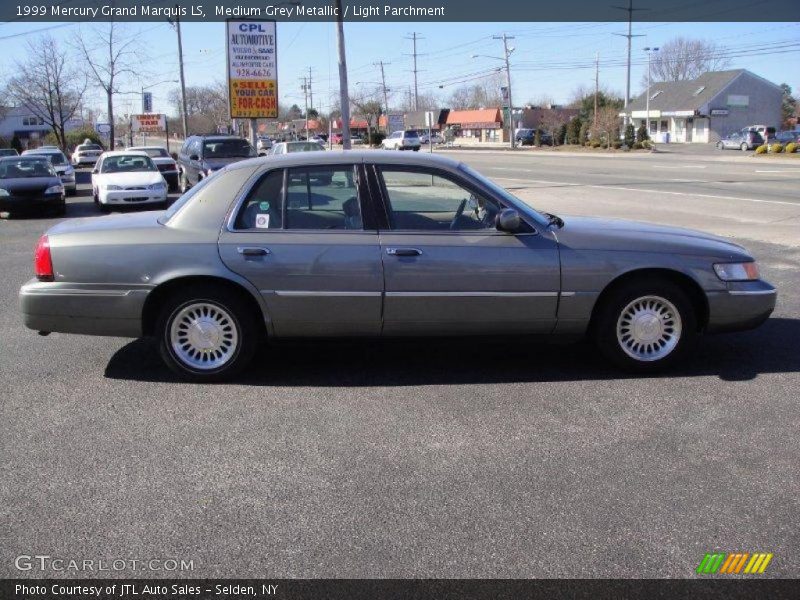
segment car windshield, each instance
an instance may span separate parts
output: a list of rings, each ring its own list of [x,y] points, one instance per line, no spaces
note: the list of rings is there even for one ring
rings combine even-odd
[[[0,149],[0,157],[12,156],[16,156],[18,154],[16,150],[12,149]]]
[[[157,171],[156,167],[149,156],[141,155],[119,155],[106,157],[101,168],[101,173],[105,174],[112,173]]]
[[[17,160],[4,160],[0,161],[0,179],[32,178],[45,177],[54,177],[56,174],[52,166],[47,160],[39,159],[29,159],[21,158]]]
[[[526,213],[535,218],[540,225],[547,226],[549,223],[549,219],[541,213],[531,207],[526,203],[509,192],[505,189],[463,163],[459,165],[459,169],[500,197],[508,201],[515,206],[521,206],[527,209]]]
[[[149,156],[153,158],[162,157],[169,157],[169,155],[166,150],[167,149],[161,148],[150,147],[146,148],[129,148],[132,150],[144,152]]]
[[[246,158],[254,155],[253,149],[248,141],[241,139],[226,139],[222,140],[208,140],[203,143],[203,158]]]
[[[286,144],[286,152],[291,153],[295,152],[314,151],[319,151],[324,149],[320,144],[313,142],[292,142]]]

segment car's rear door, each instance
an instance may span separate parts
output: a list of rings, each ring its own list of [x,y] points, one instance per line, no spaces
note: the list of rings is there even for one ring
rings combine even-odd
[[[361,177],[362,168],[358,163],[268,170],[262,173],[248,189],[221,233],[219,248],[222,259],[229,268],[250,280],[260,291],[265,301],[275,334],[281,336],[377,335],[380,331],[383,276],[377,231]]]
[[[560,285],[560,273],[557,243],[550,232],[540,232],[528,222],[515,234],[498,231],[495,226],[495,216],[507,204],[478,189],[461,175],[426,166],[374,165],[371,177],[385,210],[381,215],[385,221],[380,232],[381,255],[384,266],[385,292],[382,330],[386,334],[486,334],[551,332],[555,324]]]

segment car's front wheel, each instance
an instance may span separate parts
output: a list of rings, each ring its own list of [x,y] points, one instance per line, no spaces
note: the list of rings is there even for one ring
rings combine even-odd
[[[680,360],[693,348],[698,335],[697,318],[691,300],[680,286],[671,281],[655,279],[628,282],[611,291],[602,301],[593,324],[595,342],[603,354],[614,363],[626,369],[640,372],[657,371]]]
[[[188,181],[188,178],[185,171],[181,171],[180,178],[180,190],[181,194],[186,193],[191,187]]]
[[[723,150],[724,148],[724,146],[722,142],[720,141],[716,143],[716,148],[719,150]]]
[[[219,381],[234,376],[249,364],[257,346],[257,333],[260,329],[253,313],[239,295],[226,289],[207,286],[192,286],[171,296],[162,308],[156,330],[160,336],[159,346],[161,357],[172,370],[184,378],[200,382]]]
[[[749,151],[749,147],[747,143],[742,143],[740,147],[741,151],[745,152]]]

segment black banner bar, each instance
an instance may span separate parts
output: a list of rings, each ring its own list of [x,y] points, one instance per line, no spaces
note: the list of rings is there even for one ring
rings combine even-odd
[[[177,16],[183,21],[205,22],[252,18],[302,22],[311,21],[334,21],[337,17],[332,0],[305,0],[293,2],[262,0],[176,0],[170,1],[120,0],[3,0],[0,4],[0,20],[11,22],[71,22],[102,21],[157,22]],[[601,22],[628,21],[628,2],[587,0],[374,0],[342,1],[343,20],[353,22]],[[797,20],[797,0],[707,0],[703,2],[688,2],[684,0],[633,0],[632,19],[638,22],[790,22]]]
[[[446,579],[408,580],[324,580],[248,579],[196,580],[90,579],[0,580],[0,598],[7,600],[105,600],[124,598],[135,600],[238,600],[248,598],[295,600],[518,600],[529,598],[591,600],[660,599],[725,599],[729,600],[795,598],[800,597],[800,581],[760,579],[738,577],[689,580],[453,580]]]

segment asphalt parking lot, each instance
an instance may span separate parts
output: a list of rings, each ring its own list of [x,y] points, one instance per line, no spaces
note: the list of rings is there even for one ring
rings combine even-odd
[[[175,381],[149,341],[60,335],[41,337],[21,326],[16,291],[31,275],[32,252],[39,235],[57,220],[47,218],[1,219],[0,406],[0,577],[43,576],[14,569],[15,556],[41,554],[68,559],[193,559],[192,577],[691,577],[704,554],[713,550],[775,553],[766,577],[799,577],[800,463],[800,166],[715,156],[645,155],[611,158],[454,152],[459,157],[542,209],[561,214],[597,214],[689,226],[730,236],[756,254],[765,277],[780,289],[774,317],[755,331],[704,338],[691,362],[664,376],[631,377],[611,369],[586,344],[548,345],[519,340],[291,343],[263,350],[252,368],[233,384],[199,386]],[[79,196],[69,199],[67,218],[96,216],[83,169]],[[123,572],[122,576],[145,577],[159,574]]]

